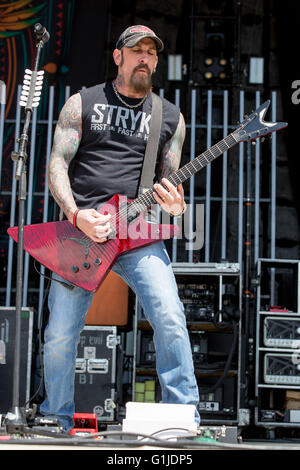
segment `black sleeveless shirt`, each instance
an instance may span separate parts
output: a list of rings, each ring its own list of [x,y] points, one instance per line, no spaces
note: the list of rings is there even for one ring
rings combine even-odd
[[[115,94],[110,81],[93,87],[81,90],[82,108],[82,136],[79,148],[70,165],[69,174],[73,194],[76,203],[80,209],[89,208],[97,209],[101,205],[109,200],[114,194],[119,193],[131,199],[137,197],[138,190],[145,150],[150,128],[152,99],[150,94],[142,105],[132,109],[124,105]],[[178,125],[180,112],[179,108],[163,98],[163,106],[162,125],[159,146],[157,165],[163,148],[166,143],[173,135]],[[136,104],[141,100],[120,96],[130,105]]]

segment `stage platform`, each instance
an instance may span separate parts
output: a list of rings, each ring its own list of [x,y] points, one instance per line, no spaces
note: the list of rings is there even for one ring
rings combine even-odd
[[[195,457],[199,451],[219,452],[230,451],[255,453],[260,451],[271,452],[274,456],[281,451],[300,452],[300,439],[278,439],[270,440],[244,439],[239,436],[235,440],[235,429],[227,429],[223,426],[223,438],[217,428],[203,427],[196,433],[182,432],[178,434],[178,430],[169,430],[168,436],[159,437],[159,433],[155,436],[148,434],[145,427],[145,434],[140,435],[123,431],[120,425],[118,430],[114,429],[92,434],[71,435],[63,433],[54,429],[43,430],[34,428],[28,429],[23,433],[17,434],[9,434],[3,427],[0,438],[0,451],[33,451],[37,450],[52,451],[62,450],[73,451],[88,451],[92,450],[102,451],[100,458],[108,464],[118,465],[127,464],[137,468],[141,464],[158,464],[165,466],[180,464],[192,464]]]

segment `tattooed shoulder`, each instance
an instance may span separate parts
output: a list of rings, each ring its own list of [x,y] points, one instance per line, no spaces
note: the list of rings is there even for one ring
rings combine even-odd
[[[180,114],[179,121],[175,132],[171,139],[166,143],[163,149],[161,158],[160,169],[160,177],[168,177],[172,172],[176,171],[179,167],[181,156],[182,149],[185,138],[186,130],[185,121],[181,112]]]
[[[80,143],[82,130],[81,111],[81,98],[78,93],[69,98],[61,111],[55,131],[54,136],[53,145],[50,158],[48,170],[48,176],[49,188],[54,198],[57,203],[67,216],[71,221],[73,214],[76,209],[76,205],[73,197],[68,174],[68,168],[72,159],[76,154]]]
[[[69,163],[76,153],[80,143],[82,132],[82,120],[81,115],[82,109],[81,102],[81,98],[79,94],[75,94],[69,98],[63,107],[60,113],[54,136],[52,154],[53,157],[60,157],[64,158],[65,162]]]
[[[78,123],[81,119],[81,109],[82,111],[81,102],[81,98],[79,93],[73,95],[67,100],[62,109],[59,117],[58,124],[62,127],[73,127],[77,128]]]

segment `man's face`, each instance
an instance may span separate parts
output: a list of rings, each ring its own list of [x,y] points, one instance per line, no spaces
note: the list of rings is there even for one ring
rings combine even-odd
[[[152,82],[151,77],[158,61],[155,42],[149,38],[145,38],[137,43],[134,47],[130,48],[123,47],[120,53],[120,60],[117,65],[119,66],[119,74],[122,74],[125,82],[128,85],[136,92],[146,93],[150,91],[152,87]]]

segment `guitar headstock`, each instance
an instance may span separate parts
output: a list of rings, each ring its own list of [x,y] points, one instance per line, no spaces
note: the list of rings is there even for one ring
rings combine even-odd
[[[264,121],[264,117],[268,109],[270,104],[270,100],[268,100],[255,110],[252,114],[248,116],[232,134],[237,142],[244,142],[254,140],[260,138],[273,132],[275,132],[283,128],[287,127],[288,123],[284,122],[268,122]]]

